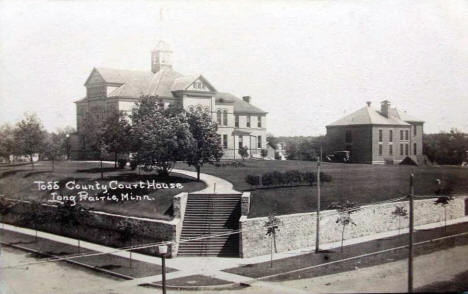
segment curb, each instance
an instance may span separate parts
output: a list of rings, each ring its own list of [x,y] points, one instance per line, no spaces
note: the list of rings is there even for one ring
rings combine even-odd
[[[230,283],[218,285],[209,285],[187,286],[182,286],[166,285],[167,290],[168,289],[177,290],[227,290],[240,289],[248,287],[250,287],[250,284],[233,282],[234,283]],[[157,288],[162,289],[162,285],[157,282],[153,282],[151,283],[140,284],[139,286]]]

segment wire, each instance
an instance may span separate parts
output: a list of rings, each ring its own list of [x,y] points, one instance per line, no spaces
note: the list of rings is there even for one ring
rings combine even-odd
[[[150,248],[162,245],[168,245],[176,243],[180,244],[195,241],[214,238],[222,236],[227,236],[247,232],[264,230],[275,226],[263,226],[260,228],[252,229],[234,230],[224,233],[208,235],[202,235],[193,238],[183,239],[178,242],[174,241],[165,241],[154,243],[150,243],[139,245],[127,246],[114,249],[110,251],[93,253],[78,255],[55,258],[41,261],[15,265],[12,266],[0,267],[0,269],[6,269],[49,262],[65,261],[78,258],[96,256],[116,253],[129,251]],[[335,210],[335,213],[329,213],[323,216],[324,218],[338,215],[345,212],[354,211],[373,208],[372,205],[376,205],[388,203],[393,203],[403,199],[408,198],[405,196],[372,203],[368,204],[364,207],[356,207],[347,209],[340,211]],[[293,225],[298,223],[302,223],[304,221],[298,221],[296,222],[289,222],[288,225]]]

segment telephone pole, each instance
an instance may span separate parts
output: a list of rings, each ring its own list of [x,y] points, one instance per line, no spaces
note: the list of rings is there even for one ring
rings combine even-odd
[[[410,183],[409,206],[409,247],[408,270],[408,293],[413,293],[413,260],[414,250],[413,246],[414,240],[414,175],[413,172],[410,176]]]
[[[320,186],[321,179],[320,178],[320,168],[322,156],[322,144],[320,144],[320,155],[317,159],[317,203],[316,208],[317,206],[316,217],[316,237],[315,252],[318,253],[320,249],[319,250],[320,226],[320,199],[321,195]]]

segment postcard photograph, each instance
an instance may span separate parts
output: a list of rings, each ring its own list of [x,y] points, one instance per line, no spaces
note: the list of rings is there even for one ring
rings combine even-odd
[[[114,0],[64,1],[29,1],[1,0],[0,13],[0,294],[24,294],[269,293],[359,293],[468,292],[468,13],[468,0],[394,0],[132,1]]]

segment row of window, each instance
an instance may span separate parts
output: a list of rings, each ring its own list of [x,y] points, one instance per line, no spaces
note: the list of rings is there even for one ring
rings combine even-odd
[[[228,136],[227,134],[223,134],[222,139],[222,145],[224,149],[227,149],[228,147]],[[238,148],[244,147],[243,136],[238,136]],[[257,136],[257,148],[261,149],[262,147],[262,136]]]
[[[217,121],[218,125],[228,126],[228,112],[226,109],[222,110],[223,109],[218,109],[217,112]],[[251,116],[247,114],[246,119],[246,127],[249,128],[251,127]],[[261,116],[257,116],[257,128],[262,128],[262,118]],[[235,115],[235,127],[239,127],[239,123],[240,117],[239,115]]]
[[[400,130],[400,140],[409,140],[409,130]],[[383,131],[381,128],[379,131],[379,142],[383,142]],[[393,130],[389,130],[389,142],[393,142]],[[414,127],[414,133],[416,136],[416,127]]]
[[[401,156],[405,155],[408,156],[409,154],[409,144],[400,144],[400,154]],[[393,144],[389,144],[388,147],[388,155],[393,155]],[[379,156],[382,156],[383,154],[383,144],[379,144],[378,151]],[[415,142],[413,145],[413,154],[416,155],[417,155],[417,145]]]

